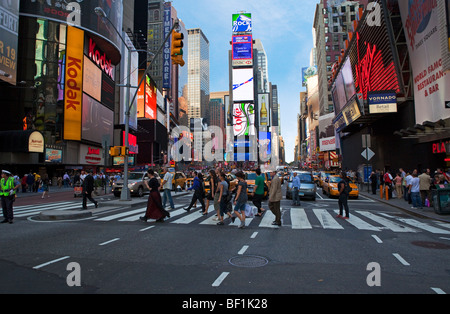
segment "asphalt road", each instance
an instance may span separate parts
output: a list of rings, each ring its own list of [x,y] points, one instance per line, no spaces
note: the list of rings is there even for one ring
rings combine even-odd
[[[145,204],[138,204],[131,207],[107,205],[108,196],[104,196],[103,210],[89,218],[70,221],[42,221],[38,220],[39,207],[26,207],[25,203],[17,204],[15,224],[0,224],[1,239],[0,244],[0,293],[25,293],[170,294],[177,294],[178,298],[171,306],[175,308],[202,306],[212,306],[212,303],[194,303],[203,299],[192,294],[208,295],[207,300],[222,300],[216,304],[216,309],[228,307],[226,297],[231,294],[256,296],[259,306],[273,307],[274,303],[264,304],[264,296],[279,295],[291,295],[290,301],[295,302],[294,294],[431,294],[450,292],[450,226],[438,222],[410,216],[392,207],[364,197],[350,201],[351,218],[348,222],[336,217],[337,201],[319,193],[316,202],[303,200],[300,207],[293,207],[290,200],[282,200],[282,228],[276,228],[266,225],[270,212],[264,214],[267,218],[246,219],[248,226],[238,230],[237,225],[216,226],[212,209],[207,217],[193,210],[188,213],[181,209],[189,203],[191,195],[177,197],[172,217],[163,223],[139,221],[136,217],[143,213]],[[63,200],[46,203],[47,210]],[[76,202],[72,195],[66,202]],[[243,305],[229,303],[238,308]]]

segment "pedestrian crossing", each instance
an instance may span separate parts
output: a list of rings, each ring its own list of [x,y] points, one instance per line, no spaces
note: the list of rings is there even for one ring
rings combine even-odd
[[[42,211],[53,210],[72,210],[81,209],[82,205],[80,201],[68,201],[64,202],[59,202],[36,205],[35,204],[31,205],[18,206],[14,206],[14,218],[23,217],[27,217],[37,215]],[[88,208],[94,207],[94,203],[86,204]]]
[[[375,213],[367,210],[359,209],[351,210],[350,219],[346,220],[336,217],[339,212],[339,209],[318,208],[306,209],[299,207],[286,207],[281,207],[282,213],[282,228],[289,228],[293,230],[309,230],[314,229],[341,230],[352,228],[368,231],[379,232],[386,230],[401,233],[408,233],[429,232],[435,234],[450,235],[450,223],[434,221],[423,222],[413,218],[400,217],[386,212],[379,212]],[[218,221],[213,205],[208,208],[208,215],[203,216],[198,209],[193,209],[189,212],[184,210],[184,205],[169,211],[170,217],[165,222],[175,225],[188,225],[197,224],[201,226],[216,225]],[[18,206],[14,207],[14,218],[27,217],[39,215],[40,212],[48,210],[79,210],[82,204],[78,201],[68,201],[36,205]],[[91,220],[97,222],[136,222],[143,223],[138,219],[146,212],[146,207],[140,206],[139,207],[126,210],[103,211],[94,214]],[[245,222],[246,227],[257,228],[281,228],[271,223],[276,219],[274,215],[270,210],[266,210],[262,217],[246,217]],[[233,223],[228,217],[224,219],[225,226],[236,227],[240,225],[240,221],[237,217]],[[87,203],[88,208],[93,208],[95,204]],[[151,223],[156,220],[149,219],[146,223]]]
[[[307,209],[295,207],[286,207],[282,209],[282,228],[289,228],[295,230],[309,230],[317,228],[335,230],[343,230],[347,228],[355,228],[361,230],[380,232],[386,230],[401,233],[407,233],[428,232],[436,234],[441,234],[450,235],[450,224],[441,223],[423,222],[415,219],[398,217],[385,213],[373,213],[369,211],[361,210],[352,211],[350,219],[346,220],[336,217],[339,211],[320,208]],[[198,210],[193,210],[186,212],[182,207],[169,211],[170,217],[164,222],[175,225],[188,225],[197,224],[201,226],[216,225],[218,221],[214,208],[211,204],[208,210],[208,215],[203,216]],[[122,222],[134,222],[139,221],[139,217],[144,215],[146,207],[142,207],[132,210],[102,217],[96,217],[92,220],[99,222],[117,221]],[[245,222],[246,227],[267,228],[281,228],[271,223],[275,220],[274,214],[270,210],[266,210],[263,217],[246,217]],[[240,221],[237,217],[233,223],[227,216],[224,220],[225,226],[236,227],[240,225]],[[149,219],[146,223],[154,223],[155,219]]]

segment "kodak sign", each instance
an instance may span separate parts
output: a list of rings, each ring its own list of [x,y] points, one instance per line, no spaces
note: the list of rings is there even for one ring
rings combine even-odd
[[[81,141],[82,116],[82,95],[83,69],[84,31],[68,25],[67,34],[66,64],[65,77],[65,91],[64,114],[64,140],[68,140]]]

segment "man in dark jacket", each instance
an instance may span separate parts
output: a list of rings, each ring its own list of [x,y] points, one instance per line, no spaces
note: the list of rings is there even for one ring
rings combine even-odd
[[[98,202],[95,201],[92,197],[92,193],[94,189],[94,179],[92,175],[92,170],[87,170],[88,174],[85,178],[83,182],[82,188],[83,202],[83,206],[82,204],[83,209],[87,209],[87,199],[94,203],[96,208],[98,207]]]

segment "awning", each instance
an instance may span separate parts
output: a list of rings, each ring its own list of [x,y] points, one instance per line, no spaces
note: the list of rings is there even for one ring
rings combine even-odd
[[[44,153],[44,139],[43,135],[39,131],[33,130],[28,130],[26,131],[20,130],[16,131],[0,131],[0,150],[3,152],[11,152],[34,153]]]

